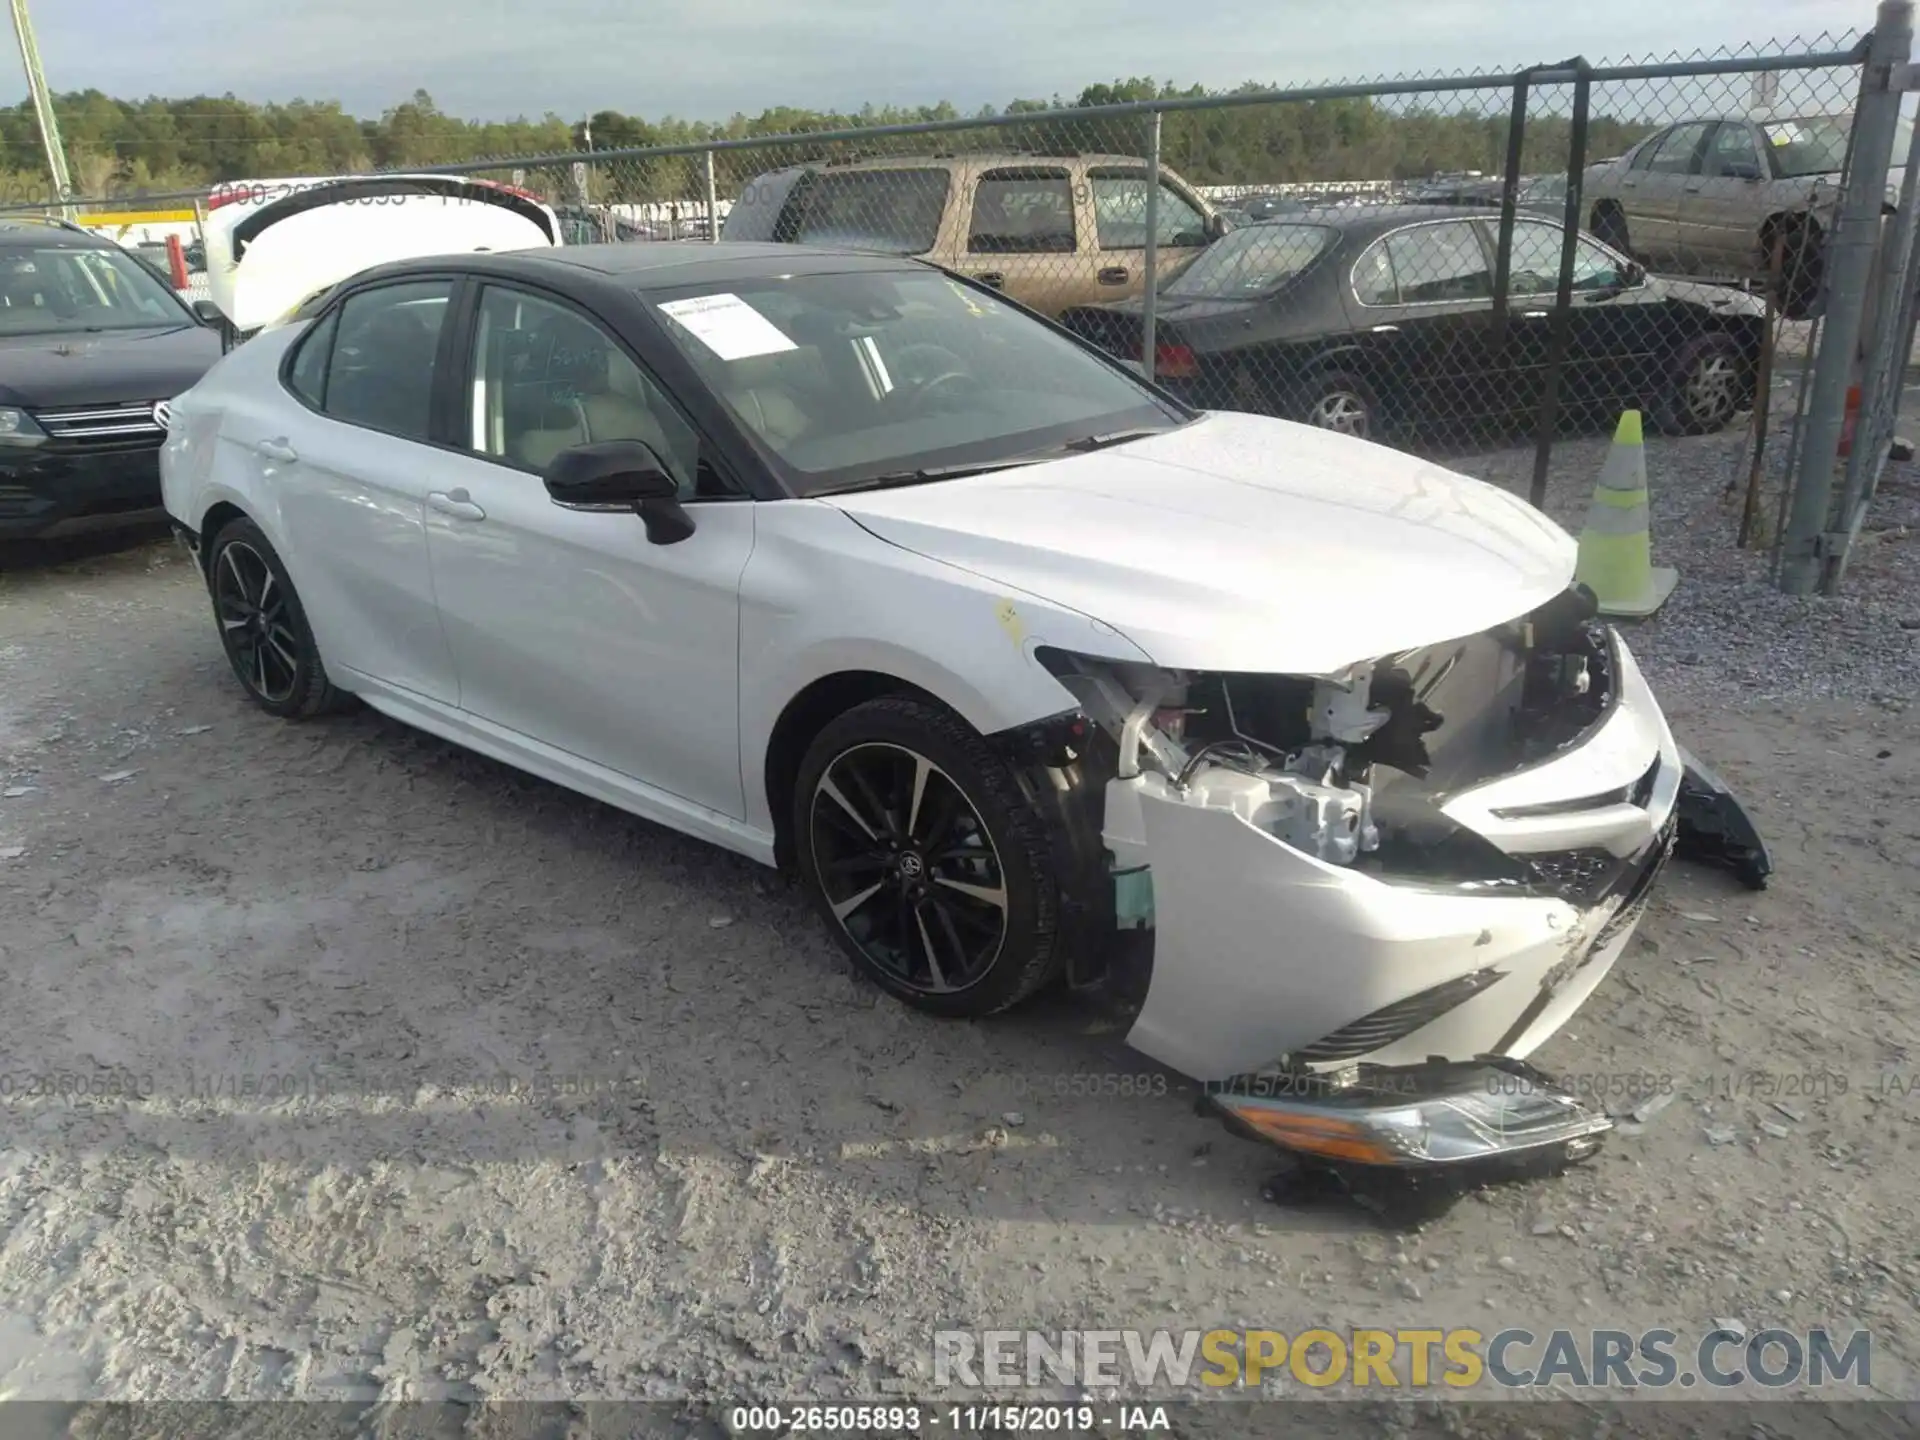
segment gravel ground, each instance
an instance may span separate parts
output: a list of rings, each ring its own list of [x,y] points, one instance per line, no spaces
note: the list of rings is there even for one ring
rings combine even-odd
[[[1775,888],[1752,896],[1719,874],[1676,865],[1624,961],[1541,1061],[1631,1107],[1620,1087],[1669,1076],[1673,1099],[1563,1178],[1479,1194],[1414,1233],[1393,1233],[1350,1204],[1291,1210],[1262,1200],[1270,1157],[1195,1115],[1181,1083],[1128,1052],[1102,1011],[1056,999],[988,1025],[936,1023],[854,982],[793,891],[770,873],[365,713],[294,727],[250,710],[226,669],[190,562],[164,543],[0,574],[0,954],[9,1006],[0,1125],[0,1396],[51,1399],[564,1400],[833,1398],[927,1393],[932,1331],[950,1325],[1584,1328],[1871,1327],[1876,1392],[1910,1398],[1920,1347],[1913,1039],[1920,1016],[1920,749],[1914,734],[1917,480],[1891,474],[1871,545],[1837,601],[1786,601],[1764,588],[1762,559],[1728,553],[1734,514],[1720,497],[1735,439],[1648,443],[1661,560],[1683,568],[1680,594],[1634,639],[1681,735],[1743,792],[1775,849]],[[1577,521],[1606,441],[1563,445],[1551,508]],[[135,1077],[140,1095],[33,1096],[112,1073]],[[1141,1076],[1137,1098],[1075,1095],[1073,1076]],[[1455,1420],[1399,1411],[1396,1433],[1463,1433]],[[1524,455],[1455,458],[1483,474],[1525,477]],[[1636,1412],[1609,1433],[1666,1433]]]

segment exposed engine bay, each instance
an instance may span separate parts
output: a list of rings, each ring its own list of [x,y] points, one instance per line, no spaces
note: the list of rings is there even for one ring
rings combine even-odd
[[[1605,718],[1618,696],[1617,647],[1585,591],[1572,589],[1523,618],[1475,635],[1382,658],[1332,677],[1174,672],[1048,653],[1041,656],[1111,742],[1113,774],[1122,780],[1144,775],[1204,806],[1227,808],[1309,856],[1389,879],[1573,895],[1603,880],[1615,856],[1548,851],[1522,858],[1510,855],[1441,810],[1451,794],[1523,770],[1574,746]],[[1542,808],[1577,808],[1631,796],[1594,795]]]

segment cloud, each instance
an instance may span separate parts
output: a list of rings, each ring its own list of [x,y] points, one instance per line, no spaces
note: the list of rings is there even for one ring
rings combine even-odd
[[[61,0],[35,16],[48,82],[57,92],[92,87],[119,96],[232,92],[250,100],[338,99],[354,114],[373,115],[424,87],[447,112],[478,119],[556,112],[570,119],[605,107],[642,115],[716,119],[784,104],[822,108],[950,100],[965,109],[1018,97],[1072,96],[1086,83],[1140,74],[1223,87],[1251,80],[1285,85],[1393,73],[1499,69],[1582,54],[1599,61],[1782,40],[1871,23],[1869,0],[1619,0],[1599,9],[1521,0],[1376,0],[1341,11],[1316,0],[1215,0],[1206,7],[1172,8],[1156,0],[980,0],[807,0],[668,0],[643,6],[604,0],[333,0],[327,5],[273,11],[253,0]]]

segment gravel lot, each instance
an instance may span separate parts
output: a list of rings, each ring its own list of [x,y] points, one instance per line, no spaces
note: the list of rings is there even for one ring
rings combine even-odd
[[[0,953],[9,1005],[0,1147],[0,1394],[19,1398],[724,1400],[926,1394],[932,1331],[949,1325],[1583,1327],[1872,1327],[1874,1387],[1907,1398],[1920,1354],[1914,1039],[1920,1015],[1919,477],[1895,470],[1844,598],[1794,602],[1765,589],[1763,560],[1731,551],[1734,437],[1650,444],[1659,559],[1683,565],[1681,592],[1634,640],[1684,742],[1715,763],[1755,809],[1775,853],[1775,887],[1752,896],[1721,875],[1676,865],[1621,967],[1540,1060],[1570,1077],[1671,1076],[1675,1099],[1564,1178],[1477,1195],[1414,1234],[1390,1233],[1350,1204],[1292,1211],[1261,1199],[1270,1157],[1193,1114],[1181,1085],[1123,1047],[1111,1016],[1059,1001],[983,1026],[924,1020],[852,980],[794,892],[772,874],[365,713],[293,727],[250,710],[225,667],[191,562],[161,540],[0,573]],[[1550,508],[1577,524],[1606,440],[1563,444]],[[32,1084],[117,1071],[139,1078],[142,1095],[33,1096]],[[1073,1075],[1144,1075],[1142,1098],[1076,1097]],[[1459,468],[1524,485],[1524,454],[1455,457]]]

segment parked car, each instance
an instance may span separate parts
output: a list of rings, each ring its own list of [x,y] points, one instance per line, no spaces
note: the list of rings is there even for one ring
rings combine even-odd
[[[308,718],[353,694],[385,714],[763,863],[789,865],[851,961],[895,997],[941,1015],[1001,1012],[1056,980],[1139,987],[1131,1044],[1212,1086],[1233,1117],[1284,1146],[1382,1165],[1433,1165],[1495,1154],[1585,1154],[1609,1122],[1529,1071],[1523,1059],[1572,1015],[1625,947],[1668,852],[1684,762],[1626,645],[1572,583],[1575,543],[1547,518],[1499,489],[1373,445],[1268,418],[1194,412],[990,289],[903,257],[778,245],[606,246],[433,257],[374,267],[233,352],[179,401],[164,460],[167,507],[205,569],[219,641],[251,700],[273,716]],[[1234,1077],[1277,1069],[1285,1088],[1235,1089]]]
[[[1260,411],[1366,437],[1419,429],[1461,429],[1534,413],[1542,394],[1565,227],[1531,214],[1515,220],[1507,324],[1496,328],[1492,300],[1499,211],[1409,206],[1318,212],[1308,221],[1275,221],[1234,231],[1165,288],[1157,309],[1155,378],[1198,406]],[[1644,407],[1658,427],[1676,434],[1721,428],[1751,402],[1765,309],[1739,291],[1652,277],[1637,263],[1584,234],[1577,241],[1572,321],[1561,395],[1569,406]],[[1117,355],[1140,359],[1143,327],[1139,302],[1067,310],[1061,323]]]
[[[626,220],[604,206],[567,205],[553,208],[561,227],[563,242],[572,245],[603,243],[630,243],[656,240],[664,237],[651,228]]]
[[[1798,318],[1811,314],[1819,298],[1825,242],[1835,222],[1851,127],[1850,114],[1757,120],[1735,116],[1691,120],[1654,132],[1618,158],[1590,167],[1582,184],[1591,228],[1601,239],[1659,269],[1745,281],[1767,281],[1777,241],[1782,252],[1781,298],[1788,315]],[[1911,118],[1902,118],[1896,140],[1893,168],[1884,178],[1886,213],[1894,210],[1913,127]]]
[[[1456,206],[1497,206],[1501,204],[1504,179],[1476,175],[1442,178],[1415,185],[1404,196],[1405,203]],[[1516,198],[1517,209],[1559,218],[1565,214],[1566,180],[1563,175],[1520,176]]]
[[[475,250],[503,251],[564,244],[561,225],[553,210],[531,193],[492,182],[455,176],[382,174],[233,182],[217,189],[209,199],[203,228],[211,299],[237,336],[246,336],[283,315],[313,294],[374,262],[404,256]]]
[[[173,398],[194,384],[221,355],[220,340],[149,266],[119,244],[73,225],[26,220],[0,223],[0,539],[43,539],[162,518],[158,456]]]
[[[1019,153],[896,158],[798,166],[760,176],[747,185],[723,222],[722,239],[859,247],[925,258],[994,288],[1043,313],[1055,314],[1069,306],[1137,294],[1144,288],[1147,183],[1144,162],[1137,158],[1100,154],[1040,155]],[[1162,168],[1156,219],[1161,275],[1174,275],[1228,226],[1201,195],[1173,172]]]

